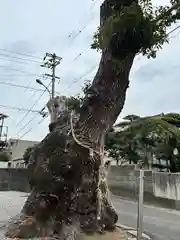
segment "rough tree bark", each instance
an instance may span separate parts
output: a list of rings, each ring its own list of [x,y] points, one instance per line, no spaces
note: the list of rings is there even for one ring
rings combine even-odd
[[[109,192],[106,181],[107,170],[109,163],[103,164],[103,143],[104,135],[115,121],[123,107],[126,93],[129,83],[129,73],[137,50],[137,46],[133,48],[127,45],[133,42],[134,32],[132,29],[125,31],[121,28],[116,35],[112,36],[107,47],[102,50],[102,56],[97,73],[91,86],[88,90],[77,119],[71,123],[74,118],[62,105],[57,121],[50,125],[50,132],[40,144],[36,148],[32,154],[29,166],[29,178],[32,190],[19,216],[9,226],[6,236],[23,238],[43,236],[55,237],[56,234],[60,239],[76,239],[76,236],[79,231],[88,232],[104,231],[114,228],[118,218],[109,196]],[[120,10],[122,6],[132,4],[133,0],[126,1],[122,0],[105,0],[101,7],[101,25],[114,12]],[[114,59],[120,61],[118,72],[114,67]],[[49,104],[54,105],[55,100]]]

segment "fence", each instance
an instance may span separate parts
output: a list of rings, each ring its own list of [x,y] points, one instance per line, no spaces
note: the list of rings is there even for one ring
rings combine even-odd
[[[144,171],[144,199],[145,203],[159,206],[164,207],[176,209],[180,209],[180,174],[173,174],[156,172],[148,171]],[[138,191],[139,189],[138,184],[139,170],[134,170],[134,166],[112,166],[108,175],[108,183],[110,188],[113,193],[122,197],[131,199],[138,200]],[[27,169],[9,168],[4,169],[0,169],[0,191],[12,190],[17,191],[22,191],[26,192],[29,191],[28,178],[28,174]]]
[[[135,170],[133,166],[112,166],[110,171],[108,175],[108,183],[110,188],[113,193],[122,197],[136,200],[138,202],[137,206],[138,217],[137,221],[138,233],[138,239],[141,239],[142,228],[143,218],[143,204],[144,202],[162,207],[174,208],[175,209],[180,209],[180,174],[175,174],[163,173],[148,171],[143,171],[143,175],[140,179],[140,172],[141,171]],[[28,175],[27,169],[7,168],[5,169],[0,169],[0,191],[9,191],[7,190],[16,191],[29,192]],[[144,179],[140,183],[140,180]]]
[[[160,172],[144,171],[144,199],[145,203],[168,208],[176,209],[180,210],[180,173],[166,173]],[[138,178],[140,174],[138,170],[134,170],[134,166],[112,166],[108,176],[108,184],[110,188],[113,193],[122,197],[135,200],[138,200],[138,193],[139,189]]]

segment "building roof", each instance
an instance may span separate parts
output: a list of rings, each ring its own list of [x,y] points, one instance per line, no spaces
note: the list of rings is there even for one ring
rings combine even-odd
[[[39,141],[26,140],[22,139],[10,138],[9,137],[8,141],[21,142],[34,143],[39,143]]]

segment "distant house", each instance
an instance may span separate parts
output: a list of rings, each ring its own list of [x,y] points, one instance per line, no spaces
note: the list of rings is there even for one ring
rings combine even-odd
[[[24,167],[24,164],[23,155],[25,151],[28,147],[31,147],[39,143],[40,142],[34,141],[25,140],[13,139],[9,139],[8,142],[8,151],[11,157],[11,167]]]

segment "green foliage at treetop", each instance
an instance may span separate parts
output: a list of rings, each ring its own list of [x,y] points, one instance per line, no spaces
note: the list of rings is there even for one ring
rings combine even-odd
[[[101,7],[101,14],[105,16],[100,27],[98,29],[93,38],[93,44],[90,46],[94,49],[101,50],[107,47],[111,41],[112,37],[116,36],[118,41],[118,36],[120,41],[121,36],[130,34],[133,36],[132,47],[133,52],[137,53],[141,53],[150,57],[156,57],[157,50],[161,49],[163,44],[168,41],[168,34],[167,30],[172,24],[177,22],[180,18],[180,4],[179,0],[170,0],[170,6],[162,6],[156,7],[152,5],[152,0],[129,0],[123,1],[115,0],[111,1],[105,0]]]

